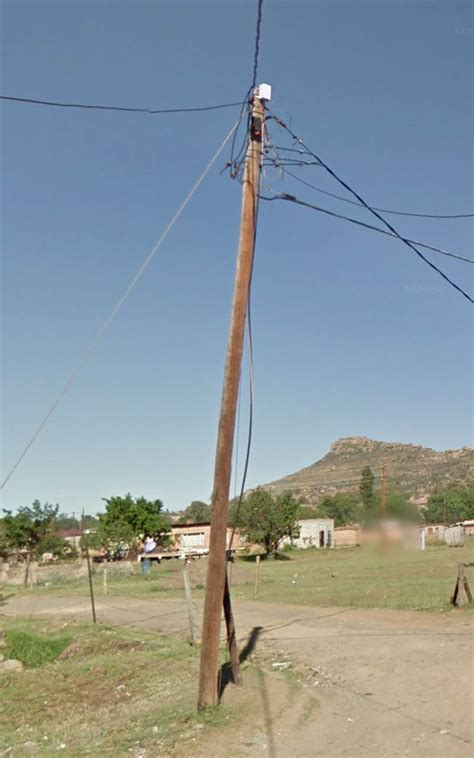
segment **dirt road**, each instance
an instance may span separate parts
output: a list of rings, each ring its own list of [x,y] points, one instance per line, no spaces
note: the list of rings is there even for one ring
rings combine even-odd
[[[472,755],[473,691],[473,658],[472,615],[456,610],[444,615],[413,612],[316,608],[235,601],[235,611],[242,647],[251,636],[256,644],[253,653],[263,665],[256,687],[257,700],[245,725],[231,735],[234,754],[242,756],[270,755],[274,758],[295,756],[391,758],[395,756],[433,756],[445,758],[463,758]],[[99,621],[186,635],[189,629],[186,605],[180,600],[146,600],[106,596],[97,599],[97,613]],[[35,596],[11,599],[2,609],[8,615],[42,614],[82,620],[91,618],[88,598]],[[193,751],[193,757],[222,755],[221,745],[206,745]],[[284,664],[285,677],[276,676],[272,669],[273,662]],[[230,686],[224,697],[234,697]]]

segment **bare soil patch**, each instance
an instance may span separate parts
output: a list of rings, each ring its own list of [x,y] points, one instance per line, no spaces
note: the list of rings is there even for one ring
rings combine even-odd
[[[188,565],[190,579],[192,589],[205,589],[208,564],[208,558],[201,558],[191,561]],[[231,584],[240,585],[250,584],[254,582],[254,569],[249,568],[239,561],[230,564],[229,573]],[[178,570],[172,575],[163,579],[161,585],[164,590],[183,590],[183,578],[182,571]]]

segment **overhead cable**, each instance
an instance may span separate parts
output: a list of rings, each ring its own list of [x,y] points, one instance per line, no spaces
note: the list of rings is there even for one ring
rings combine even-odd
[[[258,0],[257,20],[256,27],[255,47],[254,54],[254,63],[253,68],[252,83],[250,91],[253,92],[256,85],[258,70],[260,48],[261,26],[262,20],[263,0]]]
[[[135,107],[95,104],[56,101],[17,97],[0,95],[0,100],[27,104],[31,104],[61,108],[94,110],[127,112],[144,113],[153,115],[183,113],[210,111],[220,109],[241,106],[243,101],[203,106],[155,109],[143,107]]]
[[[158,240],[139,268],[94,337],[82,355],[78,364],[69,377],[58,395],[36,429],[4,479],[0,486],[0,490],[3,489],[29,450],[79,374],[81,370],[96,348],[100,340],[154,258],[166,238],[199,187],[222,152],[237,127],[238,121],[228,133],[224,140],[191,189],[168,224]]]
[[[349,185],[343,180],[315,153],[283,122],[284,121],[273,114],[271,117],[292,136],[295,141],[308,151],[335,180],[348,191],[373,215],[377,218],[402,242],[414,252],[425,263],[436,272],[452,287],[456,290],[471,303],[474,303],[474,299],[416,248],[414,244],[401,236],[397,230],[388,222],[374,209]]]
[[[243,100],[239,118],[239,127],[246,109],[247,113],[246,126],[244,137],[239,150],[236,155],[235,148],[238,129],[234,134],[232,143],[230,159],[227,162],[224,170],[229,168],[231,178],[235,179],[239,174],[242,163],[242,157],[246,149],[248,137],[251,114],[252,99],[256,84],[257,79],[260,50],[260,42],[263,4],[263,0],[257,0],[258,2],[254,49],[254,57],[252,79],[252,83],[247,91]]]
[[[270,197],[261,196],[261,199],[272,201],[273,200],[284,200],[298,204],[331,216],[337,218],[342,219],[365,228],[375,231],[394,238],[400,239],[405,242],[411,243],[432,251],[467,263],[474,264],[474,260],[445,250],[431,245],[404,237],[381,228],[353,218],[310,203],[302,200],[288,193],[280,193]]]
[[[437,219],[449,219],[474,218],[474,213],[464,214],[429,214],[410,212],[392,210],[371,206],[372,209],[377,211],[395,215],[424,218]],[[323,194],[353,205],[355,206],[364,208],[365,206],[360,203],[323,189],[314,185],[306,180],[301,178],[289,171],[285,172],[299,182]]]

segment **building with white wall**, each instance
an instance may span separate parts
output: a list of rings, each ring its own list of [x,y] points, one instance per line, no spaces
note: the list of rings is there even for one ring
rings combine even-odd
[[[290,544],[296,548],[305,549],[310,547],[323,548],[330,548],[334,547],[334,519],[316,518],[314,519],[301,519],[297,521],[300,532],[299,537],[292,539],[286,538],[282,541],[281,546]]]

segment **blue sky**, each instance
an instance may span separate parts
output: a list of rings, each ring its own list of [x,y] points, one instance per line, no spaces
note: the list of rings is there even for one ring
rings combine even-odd
[[[293,205],[270,203],[261,206],[253,291],[256,388],[254,439],[248,485],[266,482],[314,462],[340,436],[356,435],[421,444],[444,450],[472,443],[472,322],[470,305],[400,243]],[[183,115],[154,116],[54,109],[2,103],[2,460],[5,474],[133,274],[237,117],[233,110]],[[63,512],[98,511],[102,497],[128,492],[162,499],[171,510],[210,496],[218,414],[240,214],[240,186],[221,173],[227,153],[200,189],[94,355],[1,495],[4,509],[28,504],[35,498],[60,503]],[[265,0],[259,77],[273,85],[273,107],[306,142],[371,202],[383,207],[432,213],[472,211],[472,59],[474,36],[470,2],[275,2]],[[2,93],[27,97],[157,107],[207,104],[241,100],[251,81],[256,2],[2,2]],[[402,233],[472,257],[472,222],[390,217]],[[263,181],[275,188],[363,219],[363,213],[272,173]],[[432,259],[472,293],[471,267],[433,255]],[[327,189],[340,191],[315,167],[306,167],[299,175]],[[243,390],[240,445],[245,437],[247,397]]]

